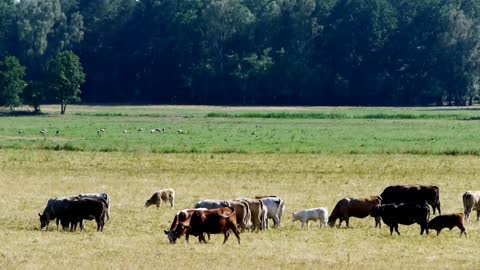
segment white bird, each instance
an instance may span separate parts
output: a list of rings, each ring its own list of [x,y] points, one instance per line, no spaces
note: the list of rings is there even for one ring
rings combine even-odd
[[[47,131],[45,130],[41,130],[40,133],[44,135],[45,135]]]
[[[105,132],[105,128],[102,128],[98,131],[102,132]]]
[[[126,130],[124,130],[123,133],[128,133],[128,131]]]
[[[179,130],[177,131],[180,135],[181,134],[185,132],[181,129],[177,129]]]
[[[23,130],[19,130],[21,131],[18,131],[18,134],[24,134]]]
[[[145,131],[144,130],[144,128],[140,128],[136,131],[141,132]]]
[[[155,133],[156,131],[156,129],[151,129],[150,131],[151,133]]]

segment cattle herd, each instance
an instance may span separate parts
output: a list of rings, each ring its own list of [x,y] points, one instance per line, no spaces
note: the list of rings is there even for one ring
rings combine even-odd
[[[337,228],[345,221],[346,226],[350,228],[349,217],[364,218],[369,216],[374,217],[376,227],[381,227],[381,221],[388,226],[392,236],[393,230],[400,235],[398,224],[411,225],[415,223],[420,224],[420,234],[428,233],[431,228],[439,234],[443,228],[447,228],[451,230],[455,227],[460,228],[460,236],[467,233],[464,224],[464,220],[468,220],[472,211],[477,211],[477,222],[480,216],[480,191],[468,191],[463,194],[464,213],[441,214],[441,209],[439,188],[435,186],[413,186],[397,185],[388,187],[378,196],[372,196],[365,198],[343,198],[338,201],[330,215],[325,207],[315,208],[292,212],[292,221],[301,221],[301,228],[309,227],[309,221],[319,221],[320,228],[327,225],[334,227],[338,219]],[[188,242],[190,235],[197,237],[200,242],[207,242],[206,237],[210,238],[210,234],[223,234],[225,244],[232,231],[240,244],[240,232],[248,231],[257,231],[269,229],[269,220],[273,220],[273,227],[280,228],[285,210],[285,203],[279,196],[271,196],[257,196],[253,198],[239,198],[231,200],[202,200],[195,204],[193,208],[178,211],[174,218],[169,230],[164,231],[168,238],[170,243],[174,243],[183,235]],[[56,220],[57,230],[60,223],[64,230],[74,231],[79,224],[80,230],[84,230],[84,220],[95,220],[97,225],[97,231],[103,231],[105,220],[110,218],[110,197],[105,193],[87,193],[71,197],[54,198],[49,200],[42,214],[39,213],[41,229],[48,229],[50,220]],[[145,208],[154,205],[159,208],[163,202],[169,202],[172,209],[174,207],[175,193],[173,189],[165,189],[156,192],[146,201]],[[438,209],[438,215],[430,220],[430,206],[434,216]]]

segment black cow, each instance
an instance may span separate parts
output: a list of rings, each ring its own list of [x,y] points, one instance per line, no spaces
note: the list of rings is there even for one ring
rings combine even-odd
[[[439,190],[438,186],[418,186],[396,185],[394,186],[387,186],[381,194],[382,200],[382,204],[401,203],[408,203],[421,204],[425,201],[430,204],[433,210],[434,215],[437,208],[439,214],[441,214]]]
[[[381,217],[383,221],[390,229],[390,234],[392,235],[394,229],[400,235],[398,228],[398,224],[409,225],[416,223],[421,226],[421,230],[420,234],[422,235],[425,230],[428,235],[428,224],[430,213],[429,205],[425,202],[421,204],[404,203],[398,204],[386,204],[374,207],[371,211],[371,216],[376,217]]]
[[[83,198],[73,197],[71,198],[66,198],[59,200],[57,199],[49,200],[43,214],[38,214],[40,218],[41,229],[48,227],[49,221],[55,219],[60,220],[64,229],[69,227],[67,226],[71,223],[71,231],[75,228],[77,223],[80,223],[81,230],[83,230],[83,220],[85,219],[90,220],[95,219],[97,226],[97,231],[103,231],[104,221],[108,208],[104,200],[93,198]]]
[[[40,229],[48,229],[49,222],[56,219],[57,230],[62,217],[65,217],[66,213],[68,212],[69,202],[70,201],[75,199],[75,197],[64,197],[60,198],[53,198],[48,200],[47,205],[44,210],[42,214],[38,213],[40,220]],[[62,224],[64,230],[68,228],[68,222],[65,222],[65,218]]]

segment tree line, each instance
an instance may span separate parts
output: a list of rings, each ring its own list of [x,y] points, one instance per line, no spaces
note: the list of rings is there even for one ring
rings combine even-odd
[[[376,105],[399,106],[424,105],[471,105],[479,96],[480,30],[480,0],[263,0],[1,0],[0,8],[0,104],[12,107],[24,102],[39,110],[41,103],[57,101],[65,105],[71,102],[108,103],[206,104],[249,105]]]

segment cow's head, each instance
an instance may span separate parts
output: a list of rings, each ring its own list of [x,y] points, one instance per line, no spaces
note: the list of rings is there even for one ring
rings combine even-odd
[[[189,228],[190,228],[189,226],[184,224],[185,223],[178,223],[175,229],[173,230],[168,231],[164,230],[164,232],[167,236],[171,244],[175,244],[177,239],[178,239],[183,235],[184,235]]]
[[[151,205],[153,204],[149,201],[151,200],[147,200],[145,204],[145,206],[146,208],[150,206]]]
[[[47,216],[46,214],[41,215],[43,214],[38,213],[39,218],[40,222],[40,229],[43,229],[48,226],[50,220]]]

